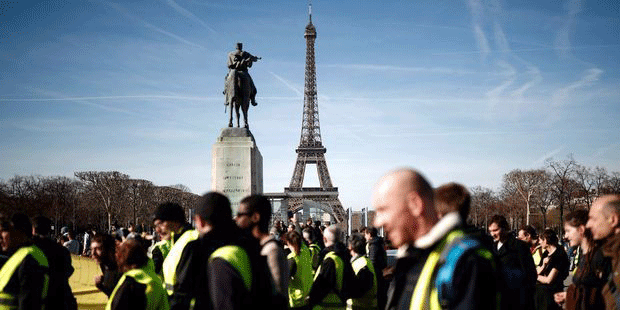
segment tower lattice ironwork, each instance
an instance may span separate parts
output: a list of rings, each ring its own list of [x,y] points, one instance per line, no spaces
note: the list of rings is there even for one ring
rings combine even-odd
[[[312,23],[312,14],[310,5],[309,22],[305,29],[306,49],[305,83],[304,96],[304,105],[300,143],[296,151],[298,155],[290,186],[284,189],[288,197],[288,209],[295,212],[301,208],[304,200],[310,200],[320,204],[332,214],[337,222],[342,222],[346,220],[346,214],[338,197],[338,188],[333,186],[329,173],[325,157],[326,149],[323,145],[320,132],[319,115],[317,100],[316,71],[314,46],[316,37],[316,29]],[[320,187],[302,187],[307,164],[316,164]]]

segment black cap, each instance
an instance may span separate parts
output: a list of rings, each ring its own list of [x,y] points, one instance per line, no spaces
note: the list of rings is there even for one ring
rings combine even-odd
[[[153,220],[170,221],[182,223],[186,222],[185,221],[185,212],[179,204],[171,202],[167,202],[159,205],[156,209],[154,215]]]

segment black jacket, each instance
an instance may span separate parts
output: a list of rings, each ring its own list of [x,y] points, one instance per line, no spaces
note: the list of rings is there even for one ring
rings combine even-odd
[[[374,237],[368,241],[368,251],[367,256],[372,262],[378,277],[382,277],[382,273],[383,269],[387,267],[387,255],[384,247],[384,243],[382,238],[378,237]]]
[[[535,288],[537,275],[536,270],[529,247],[526,243],[511,236],[509,236],[498,251],[496,242],[493,248],[498,258],[503,277],[502,298],[502,309],[533,309],[534,305],[533,299]]]
[[[465,253],[457,265],[453,280],[454,290],[454,299],[447,309],[496,309],[497,283],[497,275],[492,262],[472,252]],[[430,247],[425,249],[409,247],[403,257],[398,258],[395,266],[394,277],[388,290],[386,309],[409,309],[412,295],[426,260],[438,242]]]
[[[178,309],[189,309],[191,300],[195,299],[194,309],[215,309],[219,310],[236,309],[247,309],[251,307],[257,307],[270,297],[273,290],[270,275],[265,258],[260,255],[260,245],[256,239],[245,236],[239,230],[234,229],[220,232],[212,231],[187,244],[184,249],[176,270],[177,281],[174,287],[174,293],[171,298],[171,310]],[[236,245],[242,247],[246,252],[250,261],[252,273],[252,290],[248,291],[244,284],[242,277],[236,269],[226,261],[222,259],[215,259],[209,263],[209,258],[214,251],[225,245]]]
[[[320,266],[320,272],[314,280],[309,296],[310,307],[319,304],[330,292],[336,292],[344,303],[351,295],[350,291],[357,292],[356,281],[354,281],[354,273],[350,262],[351,257],[344,244],[338,242],[333,245],[325,248],[322,252],[324,257],[330,252],[334,252],[342,261],[344,266],[343,271],[343,282],[342,291],[338,291],[337,288],[336,267],[332,259],[323,259],[323,260]]]
[[[17,309],[42,309],[42,293],[44,284],[44,277],[48,272],[48,268],[40,266],[36,259],[29,255],[27,255],[15,271],[5,287],[3,291],[16,297],[17,303]]]
[[[71,257],[67,248],[48,238],[36,236],[34,240],[35,245],[40,248],[48,260],[49,268],[49,276],[47,300],[46,305],[46,309],[56,309],[73,310],[77,309],[77,303],[68,281],[74,270],[72,266]]]

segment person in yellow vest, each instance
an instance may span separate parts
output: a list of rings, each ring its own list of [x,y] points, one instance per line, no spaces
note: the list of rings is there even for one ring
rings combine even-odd
[[[331,225],[324,230],[323,237],[326,245],[324,258],[315,275],[309,297],[309,305],[315,309],[345,309],[347,300],[349,296],[349,291],[355,291],[355,285],[353,271],[350,262],[351,257],[346,247],[342,242],[342,232],[337,226]]]
[[[0,270],[0,310],[45,309],[44,302],[47,296],[49,275],[48,260],[40,249],[34,245],[32,237],[32,226],[28,216],[17,212],[9,221],[5,218],[0,218],[0,243],[2,250],[10,256]]]
[[[318,235],[317,230],[312,227],[305,227],[302,232],[302,235],[310,251],[311,256],[312,268],[312,272],[314,276],[322,260],[321,253],[322,249],[318,242],[318,238],[321,238]]]
[[[271,220],[272,208],[271,204],[265,196],[258,194],[255,194],[242,198],[237,213],[234,219],[237,225],[246,235],[256,239],[260,243],[261,249],[261,254],[265,259],[269,268],[274,286],[280,297],[282,303],[288,303],[288,294],[290,277],[287,257],[282,244],[275,236],[269,234],[269,225]]]
[[[374,310],[378,309],[377,292],[378,294],[378,283],[373,263],[366,255],[366,239],[360,234],[353,234],[350,239],[348,247],[352,257],[351,261],[353,270],[355,274],[355,280],[357,284],[357,288],[356,292],[351,292],[351,297],[353,298],[347,300],[347,310]]]
[[[171,301],[171,309],[189,309],[193,304],[193,309],[215,309],[219,310],[260,308],[272,302],[267,299],[274,291],[266,261],[260,255],[260,243],[252,237],[244,236],[233,220],[230,202],[226,196],[216,192],[209,192],[201,197],[195,207],[194,220],[199,237],[192,241],[188,242],[180,258],[176,273],[176,282]],[[261,302],[260,297],[268,301]]]
[[[296,231],[292,231],[286,233],[283,237],[285,243],[291,251],[291,252],[288,256],[291,277],[288,289],[289,303],[290,309],[310,309],[308,306],[308,295],[313,282],[310,252],[308,248],[302,240],[302,238]]]
[[[391,172],[381,178],[375,188],[372,201],[375,210],[374,227],[382,227],[394,246],[400,248],[392,282],[387,296],[386,309],[496,309],[498,305],[497,296],[497,279],[491,254],[475,247],[468,251],[463,234],[457,227],[461,224],[460,216],[455,212],[447,214],[439,220],[434,204],[433,188],[419,172],[409,168],[403,168]],[[464,252],[458,253],[461,248]]]
[[[153,223],[157,232],[162,239],[156,243],[152,251],[151,256],[155,265],[155,270],[157,274],[162,274],[163,263],[175,242],[181,237],[183,233],[191,228],[185,222],[185,212],[179,204],[170,202],[166,202],[157,206],[153,218]]]
[[[120,270],[123,274],[112,293],[106,306],[106,310],[118,310],[122,309],[141,310],[169,310],[169,305],[167,295],[158,276],[154,271],[153,266],[149,261],[146,251],[139,242],[134,239],[129,239],[120,244],[116,252],[116,259]]]

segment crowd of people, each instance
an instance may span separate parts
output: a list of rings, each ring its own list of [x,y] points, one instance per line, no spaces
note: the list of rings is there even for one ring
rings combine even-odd
[[[346,237],[341,225],[324,226],[311,219],[298,225],[294,220],[287,227],[280,221],[273,221],[270,201],[263,195],[252,195],[242,199],[234,216],[228,197],[216,192],[205,193],[193,208],[193,226],[189,224],[182,206],[169,202],[158,205],[153,215],[156,239],[145,238],[131,229],[121,235],[89,232],[80,244],[71,231],[63,232],[67,239],[60,242],[50,239],[51,221],[42,216],[31,219],[20,213],[0,218],[0,309],[77,309],[77,304],[68,281],[73,272],[70,253],[88,255],[98,263],[101,273],[93,279],[95,287],[108,296],[107,309],[246,309],[258,307],[279,309],[620,309],[620,195],[607,195],[596,198],[590,209],[571,212],[564,219],[564,239],[550,228],[538,232],[530,225],[513,233],[506,218],[495,214],[484,228],[467,225],[471,196],[463,185],[451,183],[434,188],[419,172],[407,168],[390,172],[380,179],[373,192],[372,203],[375,210],[374,227],[365,227]],[[384,239],[378,235],[377,227],[382,227],[391,246],[397,249],[395,263],[389,265]]]

